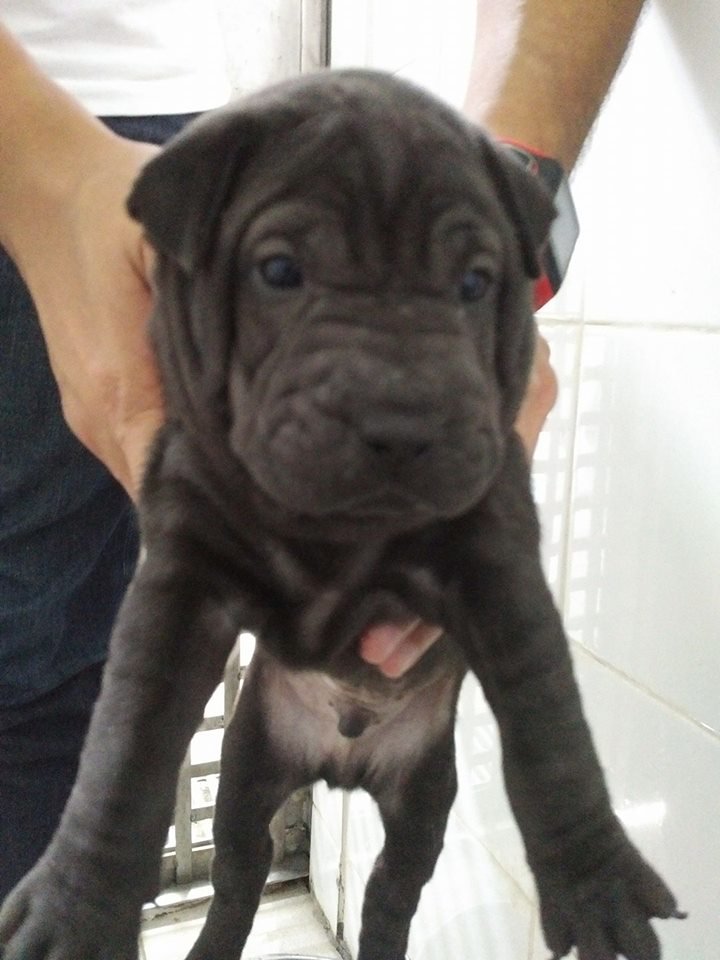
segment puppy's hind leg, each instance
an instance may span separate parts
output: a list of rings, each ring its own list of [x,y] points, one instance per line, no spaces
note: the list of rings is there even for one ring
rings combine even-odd
[[[378,790],[368,787],[378,803],[385,830],[385,842],[367,884],[363,908],[358,960],[404,960],[411,921],[416,911],[423,887],[432,875],[443,845],[448,816],[457,791],[452,727],[447,735],[427,753],[409,774]]]
[[[250,931],[272,860],[273,848],[269,827],[273,815],[292,792],[308,782],[302,771],[289,769],[286,758],[282,763],[272,744],[262,702],[262,671],[257,654],[245,680],[234,716],[225,734],[221,762],[221,775],[213,830],[216,850],[212,870],[214,895],[203,930],[186,960],[238,960]]]

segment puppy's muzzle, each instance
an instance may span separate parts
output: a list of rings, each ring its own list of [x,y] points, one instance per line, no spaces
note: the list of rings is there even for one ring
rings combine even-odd
[[[267,373],[254,422],[241,440],[245,462],[259,486],[283,507],[308,516],[342,515],[346,518],[382,517],[408,527],[437,518],[460,515],[485,492],[498,466],[502,448],[501,432],[493,416],[498,404],[471,343],[456,332],[431,328],[394,335],[388,323],[359,327],[328,318],[314,327]]]

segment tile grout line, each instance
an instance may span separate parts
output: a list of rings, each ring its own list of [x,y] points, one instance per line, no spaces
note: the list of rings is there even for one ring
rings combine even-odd
[[[571,645],[574,650],[586,656],[597,664],[607,669],[617,677],[648,697],[656,703],[683,720],[713,740],[720,742],[720,731],[719,731],[688,714],[674,703],[666,699],[651,688],[622,670],[587,647],[579,641],[571,638]]]
[[[588,327],[597,328],[615,329],[625,331],[664,333],[686,333],[720,335],[720,324],[704,323],[693,323],[683,324],[675,322],[618,320],[604,319],[585,319],[578,317],[549,317],[537,316],[538,324],[557,327],[584,328]]]
[[[533,916],[539,912],[539,904],[536,892],[529,895],[516,876],[509,870],[496,853],[485,841],[483,837],[475,829],[471,823],[457,811],[453,811],[452,815],[483,849],[491,862],[493,867],[501,874],[503,878],[512,888],[516,896],[529,904]]]

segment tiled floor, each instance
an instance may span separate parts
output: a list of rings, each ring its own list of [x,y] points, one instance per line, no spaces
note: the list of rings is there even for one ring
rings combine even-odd
[[[247,960],[284,954],[290,954],[327,960],[342,960],[320,918],[320,913],[304,881],[298,881],[270,892],[263,897],[252,931],[242,956]],[[202,926],[207,906],[207,902],[179,910],[160,918],[156,917],[143,925],[140,949],[140,960],[183,960],[192,946]]]

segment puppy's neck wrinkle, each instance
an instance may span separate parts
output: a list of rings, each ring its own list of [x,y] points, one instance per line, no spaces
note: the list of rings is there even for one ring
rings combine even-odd
[[[272,612],[270,629],[266,633],[267,645],[276,657],[291,667],[326,669],[337,678],[355,675],[360,665],[357,650],[358,640],[370,627],[391,623],[402,624],[418,618],[441,625],[445,618],[443,585],[434,573],[428,554],[435,553],[436,537],[428,535],[419,541],[409,537],[406,544],[379,542],[324,551],[322,545],[295,544],[277,539],[268,551],[268,563],[280,601]]]
[[[383,548],[381,544],[372,544],[360,547],[343,544],[335,544],[304,542],[299,543],[279,538],[267,538],[267,559],[277,582],[283,585],[292,584],[294,597],[301,602],[310,603],[325,594],[331,584],[333,592],[342,592],[358,588],[378,562]]]
[[[317,666],[330,658],[338,675],[350,675],[360,662],[355,651],[360,637],[369,627],[383,623],[401,623],[420,617],[429,622],[440,622],[442,614],[442,586],[432,574],[432,557],[437,555],[445,524],[441,523],[395,538],[392,530],[371,529],[366,539],[329,540],[320,536],[285,536],[280,520],[272,527],[255,504],[256,488],[246,471],[238,464],[233,479],[219,473],[179,427],[169,426],[150,470],[149,485],[154,483],[156,471],[162,475],[162,488],[156,494],[163,500],[163,490],[173,492],[172,510],[186,532],[197,544],[204,544],[227,583],[236,578],[239,589],[253,580],[249,591],[267,647],[282,663],[301,668]],[[164,512],[160,500],[153,502],[152,514]]]

